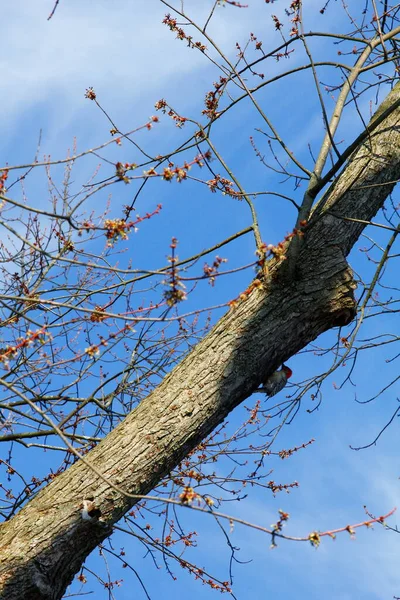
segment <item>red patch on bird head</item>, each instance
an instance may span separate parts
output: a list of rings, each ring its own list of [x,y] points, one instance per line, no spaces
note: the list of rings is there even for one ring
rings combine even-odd
[[[286,374],[286,378],[288,379],[292,376],[293,372],[292,371],[288,366],[284,365],[282,365],[282,369],[285,373]]]

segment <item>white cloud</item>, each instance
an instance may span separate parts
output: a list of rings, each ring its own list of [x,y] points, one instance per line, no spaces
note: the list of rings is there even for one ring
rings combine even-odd
[[[1,121],[15,124],[22,114],[44,102],[47,115],[58,115],[54,125],[67,123],[77,111],[83,111],[85,87],[93,86],[108,105],[112,104],[114,111],[130,113],[135,122],[135,112],[140,112],[138,105],[171,93],[178,97],[191,99],[197,85],[196,73],[210,67],[202,53],[189,49],[161,22],[168,9],[158,0],[144,0],[132,3],[97,1],[79,2],[75,0],[61,1],[55,15],[49,22],[46,18],[53,3],[43,0],[32,3],[16,0],[2,8],[2,21],[7,24],[2,33],[2,44],[7,50],[0,58],[2,106]],[[214,28],[218,30],[218,43],[233,50],[235,41],[243,36],[243,21],[232,20],[232,12],[218,8]],[[196,4],[187,3],[190,13],[199,14]]]

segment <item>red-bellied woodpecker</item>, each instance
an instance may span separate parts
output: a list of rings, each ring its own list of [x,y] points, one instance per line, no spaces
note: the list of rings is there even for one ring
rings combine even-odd
[[[281,370],[275,371],[263,384],[262,390],[270,397],[275,395],[281,391],[285,386],[288,380],[292,375],[292,370],[288,367],[283,364]]]

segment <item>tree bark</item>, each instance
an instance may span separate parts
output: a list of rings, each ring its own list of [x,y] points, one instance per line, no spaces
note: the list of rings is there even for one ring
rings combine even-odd
[[[396,108],[366,139],[352,155],[343,171],[315,208],[299,249],[294,276],[289,276],[284,262],[275,264],[268,279],[222,318],[200,343],[126,419],[86,456],[86,460],[104,474],[109,482],[131,494],[145,495],[240,403],[257,389],[262,379],[323,332],[333,327],[348,324],[355,315],[354,282],[346,257],[364,228],[364,223],[345,221],[342,216],[369,221],[382,206],[400,176],[400,108]],[[91,551],[112,532],[112,526],[138,501],[121,493],[103,480],[85,463],[78,461],[46,487],[14,517],[0,527],[0,598],[10,600],[58,600]],[[81,501],[92,497],[102,516],[88,520],[82,518]],[[389,108],[400,98],[400,84],[386,98],[384,109]]]

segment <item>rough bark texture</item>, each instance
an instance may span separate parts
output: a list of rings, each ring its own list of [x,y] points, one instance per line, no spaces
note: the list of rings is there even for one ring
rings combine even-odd
[[[396,109],[353,155],[344,171],[316,207],[296,261],[295,277],[289,279],[279,267],[263,288],[254,290],[248,299],[222,318],[207,336],[120,425],[86,456],[87,460],[103,473],[108,480],[132,494],[146,494],[196,445],[220,423],[231,410],[251,394],[265,376],[323,332],[335,326],[348,323],[355,315],[354,282],[346,257],[363,229],[364,224],[342,221],[341,216],[370,220],[376,213],[400,176],[400,109]],[[0,598],[10,600],[58,600],[89,553],[110,534],[111,528],[136,501],[111,488],[80,460],[45,488],[12,519],[0,527]],[[91,496],[102,513],[100,519],[88,521],[81,518],[80,503]],[[400,98],[399,84],[391,93],[386,106]]]

